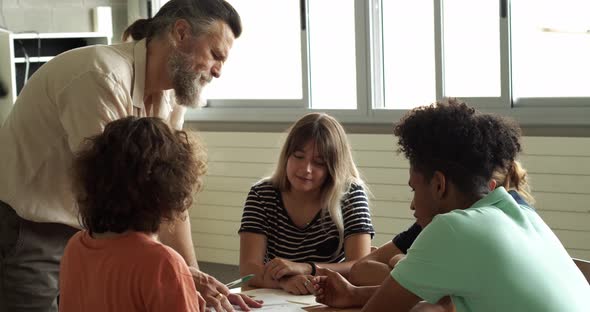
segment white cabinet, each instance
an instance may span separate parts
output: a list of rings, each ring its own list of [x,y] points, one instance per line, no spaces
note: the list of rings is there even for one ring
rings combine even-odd
[[[97,44],[110,44],[110,37],[106,34],[92,32],[80,33],[13,33],[0,30],[0,83],[7,90],[7,95],[0,99],[0,125],[4,121],[11,109],[18,95],[29,77],[41,66],[55,56],[68,50],[80,47]]]

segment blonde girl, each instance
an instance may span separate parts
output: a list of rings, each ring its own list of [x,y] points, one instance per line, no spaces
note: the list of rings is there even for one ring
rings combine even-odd
[[[280,288],[295,294],[307,294],[313,291],[309,280],[311,276],[319,274],[324,267],[346,274],[355,261],[370,253],[370,244],[374,231],[371,220],[365,186],[354,163],[350,147],[344,129],[333,117],[320,113],[310,113],[301,118],[291,127],[281,152],[277,167],[272,176],[257,183],[250,190],[245,204],[240,231],[240,271],[242,275],[254,273],[256,277],[251,280],[250,285],[269,288]]]

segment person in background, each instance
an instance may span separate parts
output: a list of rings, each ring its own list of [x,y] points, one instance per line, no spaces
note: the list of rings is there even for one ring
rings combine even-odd
[[[363,258],[355,263],[352,267],[349,274],[348,279],[353,285],[361,286],[380,285],[389,274],[395,265],[406,253],[422,230],[422,228],[415,222],[411,227],[395,236],[391,241],[386,243]],[[507,168],[502,168],[495,170],[492,178],[494,186],[490,189],[494,189],[497,186],[503,186],[514,199],[521,205],[531,206],[535,201],[530,192],[527,173],[518,160],[514,160]]]
[[[272,176],[257,183],[250,189],[244,208],[240,229],[240,275],[255,274],[249,285],[268,288],[280,288],[294,294],[310,294],[313,290],[310,280],[313,275],[320,275],[323,269],[327,268],[346,274],[353,263],[370,252],[370,243],[374,234],[365,186],[354,163],[350,147],[344,129],[333,117],[320,113],[311,113],[302,117],[291,127],[281,152],[277,167]]]
[[[506,168],[502,168],[495,171],[492,177],[495,182],[496,187],[503,186],[515,200],[519,204],[533,207],[536,201],[531,193],[531,188],[529,182],[527,170],[522,165],[519,161],[515,160]]]
[[[141,118],[130,116],[108,123],[103,133],[87,139],[73,160],[73,179],[80,217],[85,230],[76,233],[68,242],[61,261],[60,274],[60,295],[59,310],[63,312],[91,311],[205,311],[205,301],[197,292],[188,266],[179,253],[157,241],[157,233],[161,223],[186,218],[185,212],[190,206],[194,195],[201,187],[206,168],[206,152],[201,144],[184,131],[172,130],[162,119],[150,117]]]
[[[175,129],[182,129],[186,108],[198,106],[201,89],[214,78],[219,78],[234,41],[242,32],[240,17],[233,7],[224,0],[169,0],[153,18],[137,20],[125,32],[125,36],[133,38],[132,42],[108,46],[90,46],[65,52],[45,64],[28,80],[0,131],[0,302],[0,310],[13,312],[26,311],[57,311],[59,264],[67,240],[82,226],[77,218],[78,207],[71,189],[72,182],[68,174],[73,158],[84,139],[100,133],[109,122],[129,116],[162,118]],[[179,218],[172,222],[164,222],[160,225],[158,235],[161,242],[177,251],[189,266],[196,286],[209,305],[233,312],[232,302],[246,309],[248,304],[258,306],[254,300],[229,293],[229,289],[214,278],[199,270],[191,235],[189,218]]]
[[[409,185],[414,194],[413,201],[414,216],[423,230],[412,245],[404,259],[398,262],[380,286],[353,286],[335,272],[326,271],[326,276],[313,278],[317,301],[333,306],[364,306],[362,311],[405,311],[436,308],[431,306],[416,306],[421,299],[432,305],[447,296],[458,311],[560,311],[565,307],[571,312],[586,311],[590,303],[590,287],[557,237],[530,206],[518,204],[503,186],[490,191],[490,182],[495,168],[507,168],[520,152],[520,129],[514,122],[496,115],[478,113],[467,105],[456,100],[413,109],[395,127],[394,134],[398,137],[400,149],[410,161],[410,174]]]

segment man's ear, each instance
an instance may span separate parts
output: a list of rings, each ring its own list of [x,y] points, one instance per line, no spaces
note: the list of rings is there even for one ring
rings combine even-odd
[[[440,171],[435,171],[431,180],[431,186],[436,198],[441,199],[445,196],[447,189],[448,184],[447,186],[446,176]]]
[[[192,35],[192,31],[191,26],[185,19],[179,19],[174,22],[174,24],[172,28],[172,36],[174,40],[177,44],[188,38]]]

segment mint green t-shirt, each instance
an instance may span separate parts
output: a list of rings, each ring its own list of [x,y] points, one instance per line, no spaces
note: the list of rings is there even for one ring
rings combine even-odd
[[[409,250],[405,259],[399,262],[391,273],[392,277],[405,288],[430,303],[435,303],[444,296],[450,295],[458,312],[471,311],[483,312],[490,311],[519,311],[551,312],[560,311],[577,312],[590,311],[590,286],[556,236],[532,208],[518,205],[504,188],[498,188],[467,209],[454,211],[436,216],[418,237]]]

